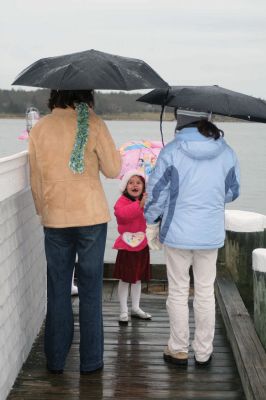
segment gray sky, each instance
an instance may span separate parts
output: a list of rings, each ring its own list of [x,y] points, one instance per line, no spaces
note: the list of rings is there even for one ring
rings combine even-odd
[[[12,82],[20,71],[37,59],[91,49],[91,48],[115,54],[143,59],[153,67],[170,85],[208,85],[217,84],[223,87],[266,99],[266,87],[265,83],[266,65],[266,0],[260,0],[86,0],[7,0],[1,3],[0,28],[0,48],[2,53],[0,68],[0,89],[10,89]]]

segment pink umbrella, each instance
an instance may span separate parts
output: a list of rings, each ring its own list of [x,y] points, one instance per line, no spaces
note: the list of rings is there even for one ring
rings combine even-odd
[[[147,179],[152,171],[154,167],[159,154],[163,146],[162,142],[156,141],[140,140],[142,141],[130,141],[122,145],[119,150],[121,154],[122,158],[122,167],[118,178],[122,178],[125,173],[129,170],[135,169],[140,171]]]

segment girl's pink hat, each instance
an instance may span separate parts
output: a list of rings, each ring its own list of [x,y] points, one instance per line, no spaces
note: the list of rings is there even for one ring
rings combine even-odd
[[[131,177],[136,175],[137,176],[141,176],[146,182],[143,172],[142,172],[138,170],[128,170],[123,176],[120,183],[120,191],[123,193],[125,190],[128,182]]]

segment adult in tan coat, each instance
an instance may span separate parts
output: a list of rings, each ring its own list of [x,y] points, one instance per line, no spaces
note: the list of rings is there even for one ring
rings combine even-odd
[[[37,212],[44,227],[45,241],[45,250],[47,261],[47,311],[45,331],[45,350],[48,370],[53,373],[62,373],[67,355],[72,342],[74,327],[71,299],[71,282],[76,253],[79,261],[76,270],[78,283],[80,335],[80,373],[85,374],[103,367],[102,291],[103,259],[106,239],[107,223],[110,219],[107,201],[101,183],[99,173],[109,178],[115,178],[120,172],[121,162],[119,153],[105,124],[93,111],[94,100],[92,91],[58,91],[52,90],[49,101],[51,113],[40,120],[30,132],[29,144],[30,176],[32,192]]]

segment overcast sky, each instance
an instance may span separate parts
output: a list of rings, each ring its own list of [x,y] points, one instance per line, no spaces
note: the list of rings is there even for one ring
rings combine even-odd
[[[117,0],[8,0],[1,3],[0,26],[0,48],[1,52],[0,75],[0,89],[10,89],[12,82],[20,71],[37,59],[91,49],[91,48],[119,55],[140,58],[150,64],[170,85],[208,85],[217,84],[223,87],[266,99],[266,0]]]

